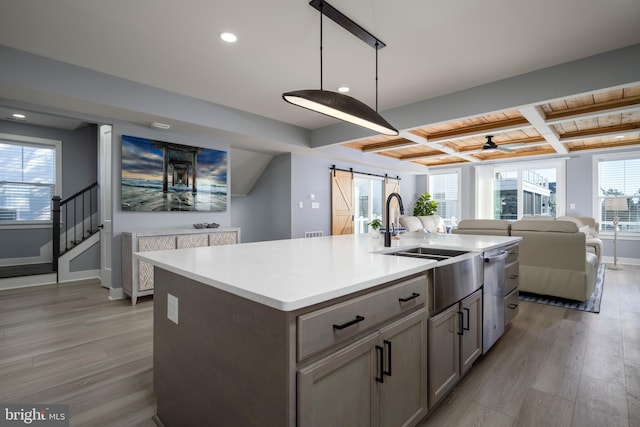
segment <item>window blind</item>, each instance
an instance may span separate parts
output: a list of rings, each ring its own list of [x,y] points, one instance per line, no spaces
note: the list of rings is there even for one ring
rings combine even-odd
[[[11,141],[0,140],[0,189],[0,221],[51,221],[51,199],[55,191],[56,163],[55,147],[43,145],[18,143]]]
[[[598,159],[598,204],[600,208],[600,225],[602,231],[613,231],[613,220],[616,212],[605,210],[605,199],[611,197],[623,197],[627,199],[628,210],[617,212],[619,219],[619,232],[640,233],[640,156],[621,159]]]

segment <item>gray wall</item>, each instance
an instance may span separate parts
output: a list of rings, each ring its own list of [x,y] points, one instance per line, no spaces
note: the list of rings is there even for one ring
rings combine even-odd
[[[232,198],[232,224],[242,228],[242,242],[248,242],[294,238],[303,238],[306,231],[322,231],[324,235],[331,235],[331,202],[330,167],[335,164],[337,168],[348,169],[353,167],[355,171],[383,175],[387,173],[395,177],[390,171],[332,161],[327,159],[299,154],[284,154],[275,157],[247,196]],[[400,175],[401,179],[400,192],[406,208],[415,197],[416,191],[416,179],[414,175]],[[312,208],[312,202],[319,203],[319,208]],[[304,207],[298,207],[301,201]],[[309,198],[313,193],[314,199]]]
[[[241,227],[241,242],[250,242],[285,239],[291,238],[291,211],[290,207],[291,201],[292,176],[291,172],[292,154],[283,154],[274,157],[269,164],[248,195],[243,197],[235,197],[231,198],[232,210],[232,225]]]
[[[96,125],[90,125],[71,131],[2,120],[0,124],[0,133],[42,138],[62,141],[62,199],[69,196],[97,181],[97,129]],[[18,229],[5,228],[0,230],[0,259],[5,259],[27,257],[38,257],[42,246],[51,241],[51,228],[24,228]],[[93,265],[91,269],[100,267],[98,262],[97,267]]]

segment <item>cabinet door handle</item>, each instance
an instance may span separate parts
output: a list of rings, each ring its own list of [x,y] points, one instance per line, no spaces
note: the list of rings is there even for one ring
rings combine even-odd
[[[467,331],[471,330],[470,329],[470,310],[467,308],[462,308],[466,311],[467,315],[467,327],[464,327],[464,325],[463,325],[463,329]]]
[[[384,382],[384,350],[382,346],[376,345],[375,347],[378,358],[378,376],[374,377],[376,381],[382,383]]]
[[[392,374],[391,369],[392,371],[392,346],[391,348],[392,343],[387,340],[383,340],[384,347],[388,348],[387,353],[387,363],[388,369],[385,371],[384,369],[382,372],[383,375],[386,375],[391,376]]]
[[[511,309],[516,309],[518,306],[518,304],[512,303],[508,305],[508,308]]]
[[[399,298],[399,302],[407,302],[416,298],[420,296],[420,294],[418,293],[413,292],[411,296],[409,297],[403,298]]]
[[[512,275],[511,274],[510,279],[516,279],[520,276],[516,274]]]
[[[355,319],[348,322],[340,325],[336,324],[333,324],[333,329],[337,330],[341,330],[365,320],[364,316],[356,315]]]
[[[463,335],[463,313],[459,311],[460,312],[457,312],[459,320],[458,325],[458,330],[457,334],[459,335]]]

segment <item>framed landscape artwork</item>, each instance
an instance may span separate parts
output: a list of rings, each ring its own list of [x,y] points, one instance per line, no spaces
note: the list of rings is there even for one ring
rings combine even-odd
[[[122,211],[227,211],[227,151],[196,147],[124,135],[122,139],[121,198]]]

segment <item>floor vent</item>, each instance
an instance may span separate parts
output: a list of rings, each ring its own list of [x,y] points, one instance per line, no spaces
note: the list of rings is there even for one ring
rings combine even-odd
[[[318,237],[323,236],[323,231],[309,231],[305,232],[305,238]]]

